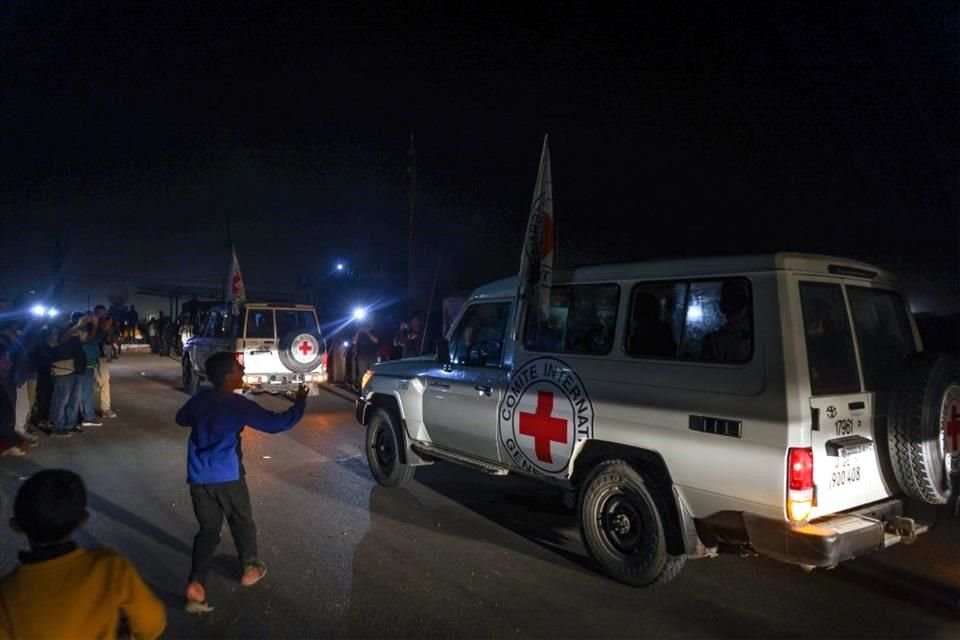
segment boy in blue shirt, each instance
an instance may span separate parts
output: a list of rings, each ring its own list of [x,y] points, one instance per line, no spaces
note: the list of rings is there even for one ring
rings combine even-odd
[[[308,389],[302,384],[296,394],[293,406],[285,412],[274,413],[233,391],[242,388],[244,369],[233,352],[220,352],[208,358],[206,365],[207,374],[215,388],[198,392],[176,414],[176,424],[191,428],[188,444],[188,481],[194,509],[200,528],[194,540],[190,575],[186,592],[187,612],[206,612],[214,610],[205,600],[205,578],[219,541],[223,518],[227,519],[243,569],[241,584],[250,587],[264,577],[267,568],[257,557],[256,530],[242,464],[241,433],[245,425],[269,433],[277,433],[291,429],[303,417]]]

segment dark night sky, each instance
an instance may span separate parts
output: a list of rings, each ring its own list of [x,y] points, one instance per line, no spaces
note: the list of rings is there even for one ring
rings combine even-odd
[[[305,273],[323,274],[336,254],[366,269],[374,262],[403,269],[406,215],[405,168],[409,133],[415,132],[420,182],[419,235],[430,266],[442,254],[446,289],[470,286],[515,271],[543,133],[550,133],[561,263],[576,263],[669,256],[798,250],[833,253],[877,262],[902,272],[918,308],[956,309],[960,304],[958,15],[955,2],[891,2],[813,9],[806,3],[598,3],[581,5],[513,3],[452,8],[446,3],[338,4],[293,2],[195,3],[46,2],[18,0],[0,5],[0,114],[3,148],[0,296],[43,283],[52,266],[54,225],[66,229],[69,253],[68,286],[77,303],[113,287],[148,282],[218,284],[224,276],[224,220],[231,215],[239,257],[250,287],[283,288]]]

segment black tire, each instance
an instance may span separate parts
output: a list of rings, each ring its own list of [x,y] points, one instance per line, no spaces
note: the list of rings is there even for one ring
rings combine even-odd
[[[398,437],[399,424],[394,415],[382,408],[378,408],[373,413],[368,423],[366,437],[366,451],[369,468],[376,481],[382,486],[393,487],[399,486],[405,483],[412,477],[414,470],[412,466],[402,463],[399,456],[401,441]]]
[[[607,460],[593,468],[581,486],[578,505],[578,513],[582,537],[587,548],[606,574],[619,581],[635,587],[653,586],[667,583],[679,574],[686,562],[686,555],[673,556],[668,553],[667,530],[664,524],[668,513],[661,489],[645,480],[635,468],[623,460]]]
[[[944,354],[921,353],[909,359],[897,373],[880,403],[880,411],[887,410],[879,422],[887,431],[883,439],[889,463],[889,471],[902,491],[908,496],[929,504],[940,505],[950,502],[952,492],[950,471],[960,472],[960,454],[948,454],[947,424],[952,416],[947,415],[951,409],[960,406],[960,368],[955,358]]]
[[[182,378],[183,390],[189,395],[195,395],[199,387],[199,379],[193,370],[189,357],[184,357],[182,360]]]
[[[295,329],[282,336],[278,344],[278,355],[280,360],[291,372],[300,373],[305,373],[313,371],[321,364],[325,351],[325,344],[318,331],[305,329]],[[302,336],[309,336],[315,341],[315,345],[311,342],[311,348],[315,349],[314,357],[307,361],[298,361],[292,353],[296,346],[293,342]]]

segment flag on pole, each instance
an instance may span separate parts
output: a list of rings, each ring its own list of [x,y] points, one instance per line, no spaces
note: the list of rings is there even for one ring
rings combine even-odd
[[[231,245],[231,260],[226,287],[226,302],[231,308],[232,315],[239,315],[239,308],[246,300],[245,286],[234,247]]]
[[[548,316],[556,244],[552,195],[552,181],[548,137],[545,135],[527,228],[525,235],[519,275],[521,292],[526,294],[531,302],[536,298],[541,320]]]

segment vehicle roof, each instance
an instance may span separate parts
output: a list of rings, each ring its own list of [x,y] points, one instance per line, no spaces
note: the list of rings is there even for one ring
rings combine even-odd
[[[711,277],[782,270],[820,275],[867,280],[873,282],[893,283],[893,278],[890,274],[871,264],[839,257],[815,254],[781,252],[774,254],[687,258],[591,265],[560,269],[554,271],[554,282],[560,283],[577,282],[595,282],[642,279],[661,279]],[[518,276],[511,276],[481,286],[474,290],[471,297],[498,297],[515,294],[518,283]],[[858,276],[852,273],[838,274],[830,270],[839,268],[875,273],[875,277]]]
[[[262,302],[246,302],[243,306],[248,308],[252,307],[259,308],[282,308],[302,310],[314,310],[314,307],[310,305],[286,303]]]

